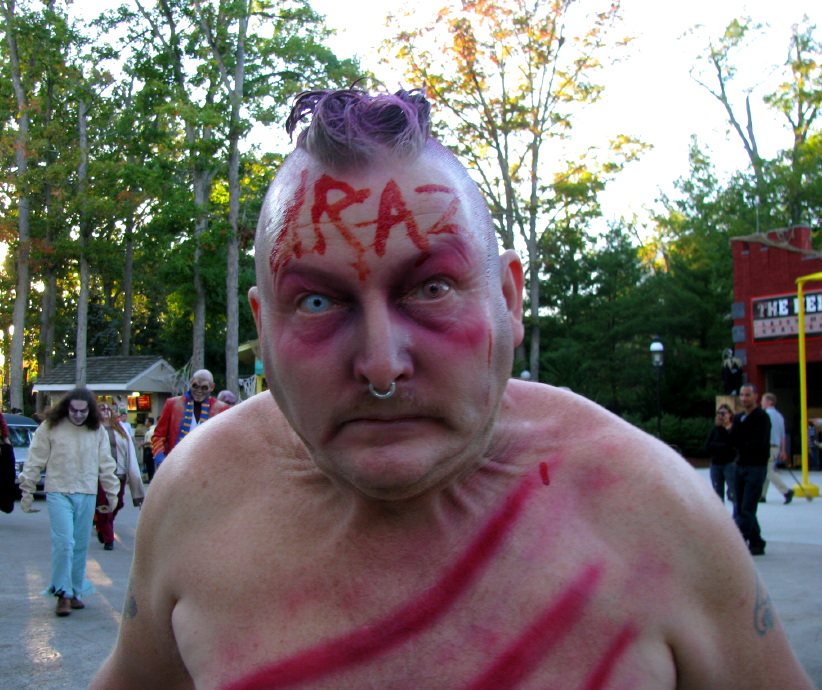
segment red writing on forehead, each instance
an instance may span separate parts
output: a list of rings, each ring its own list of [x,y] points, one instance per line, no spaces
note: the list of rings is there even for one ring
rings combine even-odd
[[[301,208],[305,201],[308,181],[308,170],[302,170],[300,178],[300,182],[293,198],[285,210],[282,231],[276,238],[269,257],[269,265],[271,273],[275,274],[287,261],[286,257],[299,257],[303,255],[303,248],[297,225]],[[314,248],[310,251],[323,255],[325,248],[325,242],[323,236],[318,236]]]
[[[442,215],[424,232],[420,230],[419,224],[395,180],[390,178],[381,192],[376,219],[350,224],[343,219],[343,211],[363,202],[371,196],[371,189],[356,189],[346,182],[324,175],[315,181],[310,212],[314,243],[311,249],[305,250],[298,223],[300,213],[306,203],[308,171],[304,170],[297,188],[284,213],[283,228],[274,243],[269,258],[270,270],[273,276],[292,259],[311,253],[322,255],[326,248],[326,238],[320,224],[326,221],[330,223],[355,254],[351,264],[363,281],[371,270],[364,256],[371,247],[379,258],[384,256],[391,233],[396,226],[405,225],[405,236],[424,254],[429,247],[428,235],[457,232],[461,227],[451,222],[460,204],[456,189],[442,185],[423,185],[415,188],[415,194],[446,194],[453,197]],[[376,226],[373,243],[365,244],[353,233],[354,228],[370,226]]]
[[[393,179],[386,184],[381,195],[380,200],[374,246],[377,255],[382,257],[385,253],[385,247],[391,228],[400,224],[405,224],[407,234],[417,248],[427,252],[429,244],[427,238],[419,234],[417,224],[412,213],[408,209],[399,187]]]

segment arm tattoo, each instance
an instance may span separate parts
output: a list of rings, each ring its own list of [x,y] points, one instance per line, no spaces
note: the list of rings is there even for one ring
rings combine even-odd
[[[129,581],[124,604],[122,617],[124,620],[128,620],[136,618],[138,612],[136,599],[133,594],[131,581]]]
[[[756,584],[756,595],[753,616],[755,630],[759,636],[764,636],[775,627],[774,609],[773,609],[770,598],[761,581],[757,577]]]

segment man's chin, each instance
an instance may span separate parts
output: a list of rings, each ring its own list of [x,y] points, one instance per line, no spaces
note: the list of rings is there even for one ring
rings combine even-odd
[[[449,476],[458,474],[465,470],[458,459],[443,457],[442,452],[436,454],[431,446],[421,448],[412,442],[347,451],[344,455],[334,453],[316,462],[320,470],[326,474],[343,482],[364,496],[377,500],[405,500],[417,497],[436,487],[447,480]]]

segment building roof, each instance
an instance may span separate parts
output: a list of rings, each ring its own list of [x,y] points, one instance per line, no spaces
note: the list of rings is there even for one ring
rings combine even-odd
[[[110,356],[108,357],[87,357],[86,387],[100,394],[108,391],[173,392],[175,370],[160,356]],[[39,377],[34,386],[35,391],[66,391],[75,387],[76,360],[73,360],[57,365],[49,372]]]

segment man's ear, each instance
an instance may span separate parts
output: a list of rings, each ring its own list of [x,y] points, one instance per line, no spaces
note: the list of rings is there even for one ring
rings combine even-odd
[[[258,335],[258,339],[260,335],[260,306],[257,286],[253,286],[249,289],[248,298],[253,314]]]
[[[511,324],[514,341],[514,346],[518,346],[524,338],[523,311],[523,300],[524,276],[521,262],[515,251],[508,249],[500,256],[502,289],[507,309],[511,319]]]

